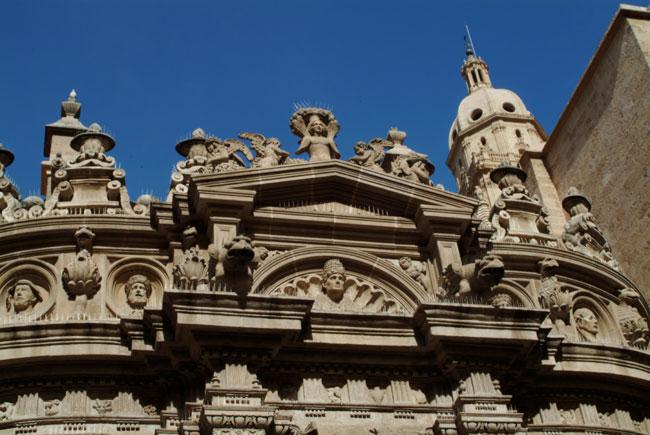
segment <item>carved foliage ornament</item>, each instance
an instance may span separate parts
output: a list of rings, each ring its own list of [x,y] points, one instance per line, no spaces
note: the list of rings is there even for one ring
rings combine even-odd
[[[563,289],[558,280],[555,274],[559,266],[558,262],[552,258],[545,258],[539,262],[541,279],[541,289],[539,297],[540,303],[544,308],[550,309],[550,318],[559,333],[565,333],[565,325],[569,323],[570,312],[572,307],[572,299],[568,291]]]
[[[81,226],[74,235],[74,238],[78,251],[74,260],[65,266],[62,273],[62,280],[64,288],[70,298],[75,300],[76,312],[82,312],[85,308],[88,299],[93,297],[100,288],[102,279],[101,275],[90,251],[95,234],[86,226]]]

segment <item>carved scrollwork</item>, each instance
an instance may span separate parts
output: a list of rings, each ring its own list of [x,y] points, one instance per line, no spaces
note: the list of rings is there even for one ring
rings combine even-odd
[[[643,348],[647,348],[650,337],[650,333],[647,319],[640,315],[639,310],[635,307],[641,299],[639,293],[634,290],[629,288],[619,290],[618,322],[628,345]]]

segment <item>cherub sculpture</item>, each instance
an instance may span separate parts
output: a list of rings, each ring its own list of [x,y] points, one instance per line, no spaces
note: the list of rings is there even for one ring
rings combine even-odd
[[[300,146],[296,153],[297,154],[308,152],[310,156],[310,162],[315,162],[341,158],[334,140],[340,128],[340,127],[333,114],[328,110],[317,108],[303,108],[294,113],[290,121],[290,126],[293,134],[301,138],[300,142]]]
[[[276,138],[272,138],[266,139],[263,135],[255,133],[240,133],[239,138],[251,141],[251,148],[255,151],[257,155],[252,162],[251,167],[256,168],[267,168],[283,164],[290,161],[290,154],[286,151],[280,149],[281,145],[280,141]]]
[[[384,149],[393,147],[393,143],[380,138],[374,138],[369,143],[361,142],[357,142],[354,147],[356,155],[348,160],[353,163],[355,163],[363,167],[382,172],[384,172],[381,166],[381,162],[384,156]]]
[[[253,155],[246,145],[242,142],[235,139],[227,139],[224,141],[215,137],[206,138],[205,146],[209,156],[207,166],[208,172],[217,173],[241,169],[247,167],[244,161],[237,153],[241,153],[249,162],[253,160]]]

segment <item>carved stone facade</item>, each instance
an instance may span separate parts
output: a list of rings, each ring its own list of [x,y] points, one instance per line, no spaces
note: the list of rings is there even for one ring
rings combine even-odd
[[[0,148],[0,348],[0,433],[25,434],[81,433],[202,434],[447,434],[650,433],[650,358],[647,302],[618,266],[585,197],[572,190],[562,203],[549,204],[526,184],[530,173],[521,168],[520,151],[537,151],[546,135],[512,92],[493,92],[486,63],[470,54],[463,68],[471,98],[464,101],[452,131],[450,156],[459,180],[461,195],[442,190],[430,180],[434,168],[425,156],[403,144],[407,133],[391,128],[384,139],[357,142],[350,161],[339,160],[344,144],[333,142],[341,126],[329,110],[302,107],[290,119],[290,130],[300,138],[298,152],[309,154],[309,160],[291,157],[277,139],[249,132],[227,140],[207,136],[200,128],[175,146],[184,159],[176,165],[165,201],[146,195],[132,202],[126,189],[125,173],[108,154],[117,143],[95,124],[87,128],[78,120],[81,106],[74,93],[62,105],[62,119],[47,126],[43,186],[45,197],[23,198],[5,173],[14,155]],[[563,226],[552,228],[558,212]],[[498,113],[486,113],[499,100]],[[468,103],[487,104],[468,111]]]

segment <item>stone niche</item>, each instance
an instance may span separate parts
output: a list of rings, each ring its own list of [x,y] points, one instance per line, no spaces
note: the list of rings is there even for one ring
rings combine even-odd
[[[29,260],[21,260],[6,264],[0,271],[0,315],[4,317],[15,317],[19,319],[24,317],[26,321],[44,316],[51,312],[55,303],[56,297],[54,292],[57,286],[55,271],[51,265],[43,261],[31,259]]]
[[[163,264],[154,259],[137,257],[128,257],[117,260],[111,264],[108,274],[106,303],[109,310],[112,314],[118,317],[133,315],[141,315],[144,309],[148,307],[162,307],[162,301],[163,289],[168,287],[170,282],[168,272]]]

